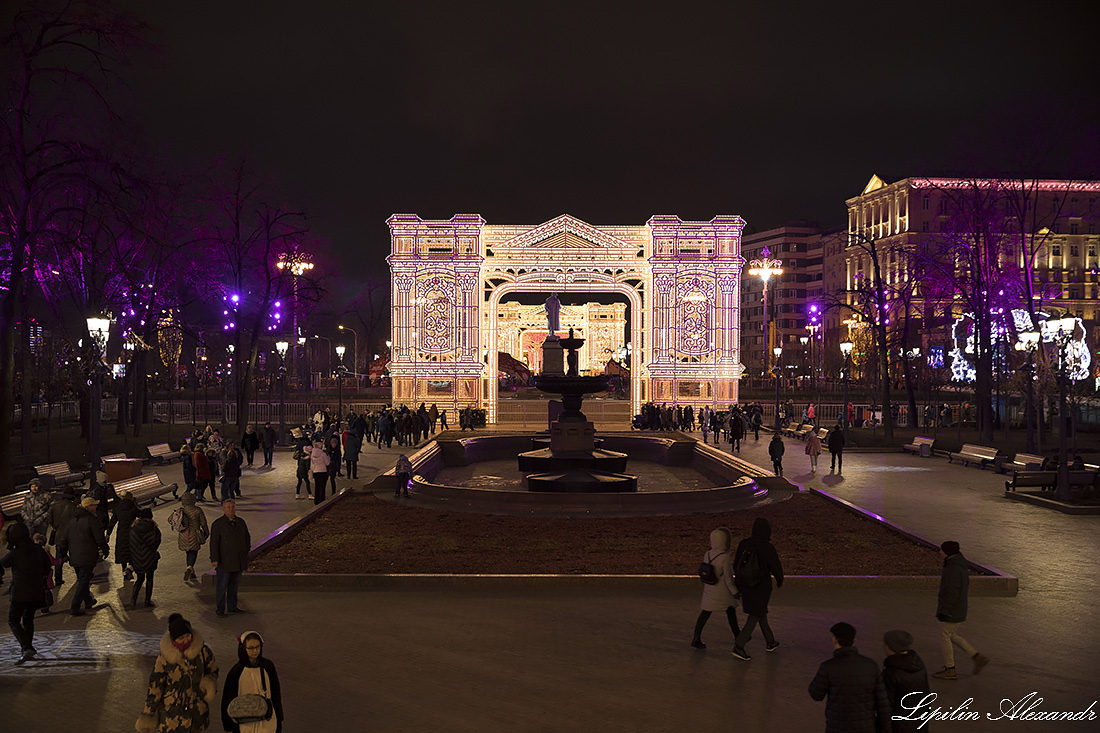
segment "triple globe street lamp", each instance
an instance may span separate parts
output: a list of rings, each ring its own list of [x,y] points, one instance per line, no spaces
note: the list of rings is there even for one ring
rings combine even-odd
[[[764,361],[768,362],[769,332],[768,287],[769,280],[773,275],[777,276],[783,273],[781,260],[771,258],[771,251],[765,246],[761,252],[762,259],[754,259],[749,262],[748,274],[752,276],[759,276],[763,283],[764,346]],[[763,373],[767,375],[770,366],[765,362]]]

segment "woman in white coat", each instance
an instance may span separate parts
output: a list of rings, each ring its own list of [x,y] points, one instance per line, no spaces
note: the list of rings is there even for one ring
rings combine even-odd
[[[732,537],[730,530],[724,527],[713,530],[710,534],[710,549],[704,556],[704,560],[713,566],[718,582],[714,584],[704,583],[701,604],[701,610],[697,619],[691,646],[703,650],[706,646],[701,639],[701,633],[712,612],[724,610],[735,639],[740,632],[736,611],[736,605],[739,595],[735,586],[732,560],[730,552]]]

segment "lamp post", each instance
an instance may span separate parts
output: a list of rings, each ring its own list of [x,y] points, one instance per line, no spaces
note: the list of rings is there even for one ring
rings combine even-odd
[[[1068,347],[1077,325],[1077,319],[1071,316],[1066,316],[1053,323],[1058,344],[1059,368],[1058,375],[1059,397],[1059,461],[1057,481],[1057,498],[1061,501],[1069,501],[1070,495],[1068,456],[1068,428],[1070,424],[1067,407],[1067,383],[1069,378]]]
[[[1025,398],[1026,402],[1027,450],[1030,454],[1035,452],[1034,420],[1033,411],[1034,385],[1034,355],[1039,343],[1041,333],[1037,330],[1018,332],[1018,340],[1015,346],[1016,350],[1027,352],[1027,363],[1025,368],[1027,381]]]
[[[845,445],[849,444],[849,424],[848,413],[850,373],[850,358],[854,345],[851,341],[843,341],[839,346],[845,361],[844,370],[844,398],[842,406],[842,422],[844,429]]]
[[[286,437],[286,417],[285,388],[287,372],[285,365],[285,357],[289,349],[289,342],[285,340],[276,341],[275,347],[280,361],[278,372],[280,405],[279,412],[279,420],[280,424],[279,435],[279,441],[284,441]]]
[[[299,285],[298,281],[301,276],[315,267],[308,252],[297,250],[280,255],[276,265],[277,269],[289,271],[292,276],[292,329],[294,337],[299,337],[300,331],[298,322],[299,314]],[[299,376],[299,389],[305,388],[300,378],[301,370],[299,365],[292,364],[292,368]],[[300,338],[299,345],[304,343]]]
[[[820,382],[818,378],[817,361],[814,357],[816,333],[821,327],[821,323],[817,323],[817,306],[811,306],[811,311],[815,314],[810,317],[814,320],[804,328],[809,332],[810,346],[810,356],[812,380],[811,389],[816,392],[817,403],[820,407],[821,401],[821,397]],[[818,350],[819,355],[821,350]]]
[[[338,402],[337,425],[342,419],[343,414],[342,401],[342,380],[346,369],[343,363],[343,358],[347,348],[343,345],[338,345],[335,349],[339,359],[339,363],[335,371],[338,383]]]
[[[353,337],[353,354],[351,370],[356,379],[356,384],[358,387],[358,375],[359,375],[357,362],[358,348],[358,340],[357,333],[354,329],[348,328],[342,325],[338,325],[338,329],[350,332]]]
[[[748,274],[752,276],[759,276],[763,283],[764,346],[764,358],[765,362],[763,373],[767,374],[769,366],[767,363],[768,359],[769,338],[768,307],[767,297],[769,280],[774,275],[780,275],[783,271],[781,266],[782,262],[777,259],[772,259],[770,250],[765,246],[761,252],[762,259],[750,260]]]
[[[780,410],[780,359],[782,352],[782,346],[776,346],[773,350],[775,357],[775,364],[774,368],[776,393],[775,398],[775,431],[777,435],[780,428],[780,420],[779,416]]]
[[[96,478],[101,456],[101,432],[102,388],[106,365],[104,360],[111,322],[109,317],[93,316],[86,319],[88,332],[91,338],[94,353],[91,366],[92,388],[90,411],[89,435],[91,466],[90,487],[94,489],[97,484]]]
[[[813,369],[810,366],[811,360],[809,356],[807,347],[810,343],[810,338],[807,336],[800,336],[799,340],[803,348],[803,360],[808,369]],[[811,392],[812,390],[812,384],[811,386]]]

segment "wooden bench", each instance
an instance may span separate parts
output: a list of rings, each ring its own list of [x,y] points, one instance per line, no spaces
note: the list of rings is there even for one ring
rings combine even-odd
[[[147,449],[151,459],[160,463],[164,463],[181,458],[180,451],[172,451],[168,443],[149,445]]]
[[[25,490],[11,495],[4,496],[0,501],[0,508],[6,516],[12,517],[21,513],[21,509],[25,498],[28,494],[30,490]],[[0,549],[6,553],[6,547]]]
[[[1003,460],[1000,464],[997,469],[1006,472],[1028,472],[1041,471],[1045,468],[1046,458],[1037,454],[1016,453],[1012,461]]]
[[[127,491],[131,493],[135,504],[140,505],[145,502],[149,502],[155,505],[157,499],[163,495],[177,490],[177,484],[173,483],[166,485],[161,482],[158,474],[154,472],[115,483],[114,487],[117,494]]]
[[[915,454],[924,457],[931,456],[935,439],[921,436],[916,436],[912,443],[903,445],[902,448],[903,452],[907,452],[911,451]]]
[[[799,438],[804,436],[813,429],[813,425],[808,423],[804,423],[793,428],[789,427],[780,431],[792,437]]]
[[[985,465],[994,462],[997,456],[997,448],[981,446],[970,444],[964,444],[959,452],[949,453],[949,463],[956,459],[962,460],[967,467],[972,462],[978,464],[980,468],[984,469]]]
[[[125,453],[119,453],[102,456],[101,459],[102,461],[113,460],[117,460],[126,459],[127,457]]]
[[[1046,491],[1052,491],[1056,488],[1058,471],[1014,471],[1012,481],[1005,481],[1006,492],[1014,491],[1018,488],[1040,488]],[[1070,470],[1068,474],[1070,489],[1091,489],[1095,486],[1098,474],[1094,471]]]
[[[34,467],[37,476],[41,478],[46,479],[43,483],[43,489],[50,489],[54,486],[61,486],[71,483],[82,483],[86,477],[86,474],[79,472],[74,472],[66,461],[56,463],[40,465]]]

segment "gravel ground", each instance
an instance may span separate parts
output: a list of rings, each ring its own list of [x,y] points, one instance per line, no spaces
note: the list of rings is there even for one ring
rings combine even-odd
[[[788,575],[938,575],[942,564],[936,551],[921,546],[872,520],[864,519],[818,495],[802,491],[786,501],[744,512],[632,518],[540,518],[481,515],[437,510],[385,502],[367,494],[348,497],[317,518],[289,542],[251,561],[250,572],[290,573],[692,574],[708,546],[709,531],[727,525],[737,540],[748,536],[754,517],[767,517],[773,526],[773,540]]]

